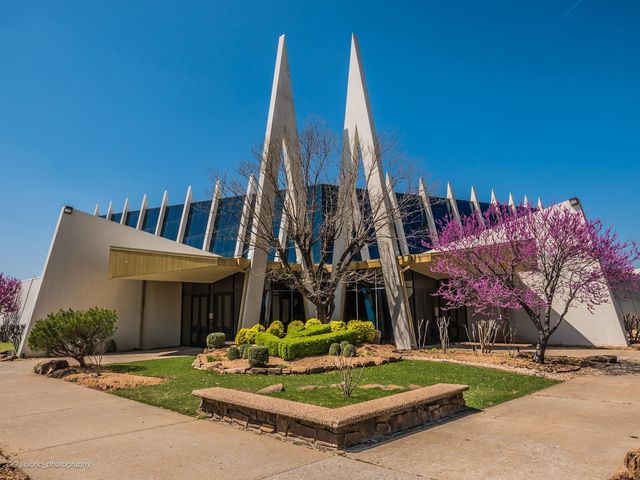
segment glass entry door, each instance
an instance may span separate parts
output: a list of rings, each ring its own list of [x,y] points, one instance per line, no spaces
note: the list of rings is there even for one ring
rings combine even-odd
[[[235,336],[233,305],[233,292],[213,292],[213,310],[211,330],[210,331],[224,332],[229,340]]]
[[[192,346],[204,346],[206,342],[206,336],[210,333],[209,324],[209,294],[191,295],[191,319],[190,342]]]

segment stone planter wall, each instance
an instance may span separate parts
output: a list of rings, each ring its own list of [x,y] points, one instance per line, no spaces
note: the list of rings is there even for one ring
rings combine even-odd
[[[201,398],[200,410],[214,419],[236,424],[256,432],[297,438],[319,446],[337,449],[346,449],[368,441],[430,423],[466,410],[463,393],[469,387],[460,385],[439,384],[352,405],[333,409],[223,388],[216,388],[194,391],[193,394]]]

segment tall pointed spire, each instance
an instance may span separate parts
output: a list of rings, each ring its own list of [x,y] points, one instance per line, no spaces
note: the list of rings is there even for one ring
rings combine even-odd
[[[498,200],[494,190],[492,188],[491,193],[491,204],[496,205],[498,204]]]

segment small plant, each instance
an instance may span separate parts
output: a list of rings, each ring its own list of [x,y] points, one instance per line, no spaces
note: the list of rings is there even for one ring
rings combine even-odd
[[[320,320],[316,318],[311,318],[307,320],[304,326],[306,327],[304,328],[308,328],[315,325],[320,325],[322,324]]]
[[[376,331],[375,327],[372,322],[368,321],[354,320],[348,321],[347,328],[350,330],[356,331],[358,335],[358,342],[374,343],[376,336]]]
[[[237,345],[246,344],[254,344],[257,333],[264,332],[265,330],[264,326],[257,324],[249,328],[241,328],[238,332],[236,336],[235,341]]]
[[[249,364],[252,368],[265,367],[267,366],[269,359],[269,352],[267,347],[261,346],[252,346],[248,348],[248,356]]]
[[[86,311],[69,309],[49,314],[43,319],[37,321],[34,325],[28,339],[29,345],[33,351],[43,351],[58,356],[75,358],[81,367],[85,367],[85,356],[91,355],[95,346],[98,342],[105,341],[113,335],[116,329],[117,315],[116,311],[94,307]]]
[[[342,350],[342,356],[347,357],[355,357],[357,352],[356,348],[355,346],[351,344],[346,344]]]
[[[100,338],[94,343],[91,351],[88,355],[92,364],[95,368],[97,376],[100,376],[102,371],[102,363],[104,354],[108,352],[112,341],[115,345],[115,343],[112,339],[104,338]]]
[[[266,332],[277,337],[281,338],[285,336],[285,330],[284,325],[281,321],[277,320],[274,320],[269,326],[266,330]]]
[[[331,328],[332,331],[344,330],[348,328],[345,322],[341,320],[333,320],[335,321],[330,321],[329,324]]]
[[[208,363],[209,361],[210,363],[222,360],[222,357],[215,355],[208,354],[206,357]]]
[[[471,327],[471,337],[467,329],[467,336],[471,338],[473,342],[479,344],[481,353],[486,354],[490,354],[494,345],[499,328],[499,322],[494,319],[480,319],[472,322]]]
[[[225,334],[221,332],[213,332],[208,335],[206,339],[206,344],[208,349],[214,349],[223,348],[225,344],[226,338]]]
[[[242,357],[240,350],[237,346],[230,346],[227,352],[227,358],[230,360],[234,360],[238,359]]]
[[[248,351],[250,347],[250,345],[248,344],[242,344],[238,346],[238,347],[240,354],[243,359],[247,359],[248,357]]]
[[[13,347],[15,352],[18,352],[22,337],[25,327],[25,325],[20,324],[9,321],[7,318],[0,326],[0,342],[10,342]]]
[[[344,350],[345,347],[350,344],[350,342],[346,340],[345,340],[341,342],[340,343],[341,351]]]
[[[358,368],[354,363],[352,358],[341,355],[334,360],[335,371],[339,380],[338,384],[339,384],[344,395],[349,398],[361,381],[365,366],[360,367],[357,376],[354,371]]]
[[[448,350],[449,346],[449,335],[448,330],[450,319],[450,317],[441,316],[436,318],[436,321],[438,329],[439,338],[441,346],[442,352],[446,354]]]
[[[341,353],[342,349],[340,344],[338,343],[334,343],[330,345],[330,346],[328,354],[331,356],[337,356],[341,355]]]
[[[418,329],[417,327],[418,332],[417,345],[418,349],[424,349],[428,344],[428,336],[430,320],[423,317],[418,322]]]
[[[624,329],[631,343],[636,343],[640,342],[640,315],[633,313],[628,313],[623,316],[623,323]]]
[[[292,333],[296,331],[304,329],[304,324],[305,323],[300,320],[294,320],[287,325],[287,334]]]

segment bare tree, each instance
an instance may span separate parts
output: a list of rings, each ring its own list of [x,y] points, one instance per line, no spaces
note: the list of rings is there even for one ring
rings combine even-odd
[[[442,352],[446,354],[448,350],[449,346],[449,334],[448,330],[450,321],[450,317],[444,316],[436,317],[436,321],[438,329],[439,338],[441,346]]]
[[[416,195],[399,195],[396,202],[391,201],[390,194],[401,186],[407,194],[413,190],[413,179],[418,178],[405,168],[401,172],[397,167],[400,157],[394,142],[382,143],[373,146],[361,145],[362,155],[374,155],[379,166],[384,155],[385,165],[392,173],[383,183],[386,195],[381,199],[375,201],[368,195],[366,187],[375,175],[384,176],[377,168],[363,173],[364,169],[354,167],[360,163],[360,155],[356,152],[341,155],[334,134],[320,122],[312,121],[300,133],[293,145],[285,145],[284,154],[280,145],[266,148],[256,155],[256,161],[241,165],[238,176],[218,182],[227,196],[244,196],[249,177],[259,178],[255,193],[263,198],[260,214],[254,212],[247,226],[246,244],[249,249],[258,249],[276,257],[268,270],[268,278],[298,292],[315,307],[317,318],[324,322],[330,318],[335,308],[336,292],[340,285],[379,281],[382,275],[380,269],[371,264],[356,262],[367,256],[362,254],[370,246],[375,245],[377,237],[390,225],[396,242],[398,236],[394,223],[420,211]],[[407,232],[407,242],[418,241],[427,233],[423,230]]]
[[[338,384],[346,397],[350,397],[360,383],[365,367],[364,365],[359,366],[353,362],[353,358],[340,355],[334,360],[335,371],[339,380]],[[359,370],[357,375],[355,370]]]

